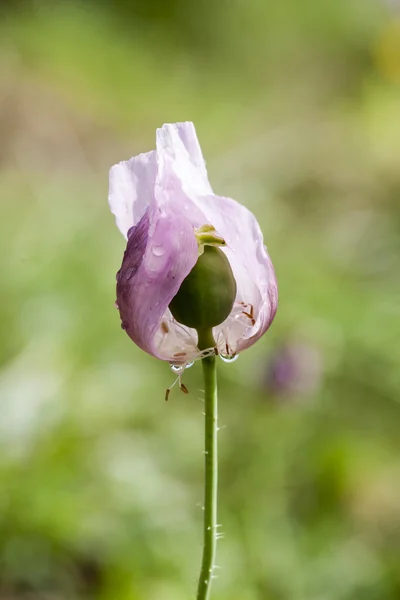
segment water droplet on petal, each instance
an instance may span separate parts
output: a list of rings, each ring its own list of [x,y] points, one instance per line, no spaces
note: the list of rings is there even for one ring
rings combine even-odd
[[[163,256],[165,253],[165,249],[164,247],[159,245],[160,246],[153,246],[152,249],[152,253],[156,256]]]
[[[195,361],[191,361],[187,363],[186,364],[186,369],[191,368],[194,364]]]
[[[219,355],[223,362],[230,363],[235,362],[239,357],[239,355],[237,354],[232,356],[228,355],[220,354]]]
[[[117,300],[116,300],[114,304],[114,307],[118,309],[119,309],[119,306]]]
[[[131,279],[134,274],[135,273],[137,269],[131,267],[127,269],[125,273],[125,279],[127,280]]]

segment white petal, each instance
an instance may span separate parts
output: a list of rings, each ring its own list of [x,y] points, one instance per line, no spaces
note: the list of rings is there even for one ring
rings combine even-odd
[[[115,165],[110,169],[109,178],[109,196],[108,198],[111,211],[116,217],[116,224],[126,239],[130,228],[137,224],[143,215],[146,208],[154,199],[154,191],[157,172],[157,159],[155,150],[150,152],[141,154],[127,161],[123,161]]]
[[[157,130],[156,137],[159,160],[164,156],[168,157],[172,163],[172,167],[179,180],[181,181],[182,187],[186,194],[190,197],[194,194],[211,194],[212,190],[208,180],[207,172],[200,145],[198,141],[194,125],[190,122],[182,122],[184,123],[166,124],[161,128]],[[162,169],[164,165],[162,163],[158,166]]]

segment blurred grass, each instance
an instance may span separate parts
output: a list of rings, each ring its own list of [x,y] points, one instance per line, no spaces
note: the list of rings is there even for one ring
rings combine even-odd
[[[267,336],[232,365],[221,365],[221,467],[220,518],[226,538],[219,543],[220,578],[215,582],[214,598],[224,600],[395,600],[399,597],[400,509],[399,374],[400,92],[396,78],[400,57],[393,35],[399,15],[378,1],[277,2],[175,3],[21,3],[3,9],[0,27],[0,189],[1,336],[0,351],[0,598],[172,600],[194,596],[201,546],[202,452],[201,377],[197,366],[184,375],[190,397],[174,393],[165,405],[164,390],[173,380],[168,368],[140,352],[121,331],[114,304],[114,278],[125,246],[107,209],[107,170],[112,163],[153,147],[155,128],[164,122],[194,119],[215,189],[247,204],[259,217],[278,275],[281,296],[277,319]],[[286,379],[274,381],[271,367],[286,361],[288,348],[291,363]]]

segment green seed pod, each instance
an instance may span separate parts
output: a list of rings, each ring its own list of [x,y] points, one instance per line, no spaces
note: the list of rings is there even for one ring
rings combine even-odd
[[[209,329],[223,322],[231,312],[236,295],[236,284],[229,261],[224,253],[218,247],[206,245],[192,270],[182,283],[178,292],[169,305],[171,311],[176,320],[186,326],[200,330]]]

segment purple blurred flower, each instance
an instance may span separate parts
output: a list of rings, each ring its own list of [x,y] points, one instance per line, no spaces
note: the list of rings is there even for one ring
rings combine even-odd
[[[318,348],[308,343],[293,339],[287,341],[277,348],[271,358],[265,381],[266,386],[271,393],[271,391],[280,396],[304,396],[311,395],[317,391],[320,387],[323,373],[323,365],[322,354]]]
[[[254,344],[267,330],[275,316],[277,305],[277,285],[273,267],[263,242],[262,233],[253,214],[234,200],[216,195],[212,191],[194,125],[189,122],[164,125],[156,134],[156,150],[139,155],[112,167],[110,173],[109,203],[118,227],[128,241],[120,270],[117,275],[117,301],[123,328],[137,345],[150,354],[160,359],[179,364],[190,362],[202,354],[197,347],[197,332],[177,322],[168,307],[184,280],[197,262],[199,253],[195,230],[205,225],[212,225],[227,244],[223,249],[230,263],[237,285],[237,295],[231,313],[223,323],[212,329],[219,353],[232,356]]]

